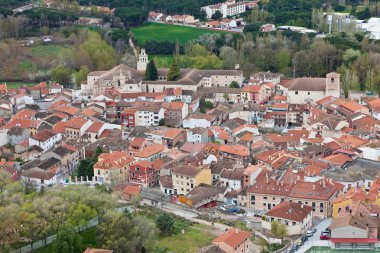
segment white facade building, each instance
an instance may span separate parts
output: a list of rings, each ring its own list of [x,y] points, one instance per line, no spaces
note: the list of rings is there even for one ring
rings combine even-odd
[[[204,10],[208,19],[211,19],[212,15],[216,13],[215,12],[219,11],[222,13],[222,17],[225,18],[228,16],[233,16],[238,15],[246,11],[246,3],[243,2],[227,1],[226,2],[202,7],[201,10]]]

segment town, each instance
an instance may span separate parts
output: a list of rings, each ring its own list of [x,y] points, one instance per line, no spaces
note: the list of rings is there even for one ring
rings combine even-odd
[[[128,0],[34,1],[19,0],[0,5],[0,69],[0,252],[30,253],[265,253],[380,252],[380,53],[378,27],[380,14],[376,4],[337,1],[308,3],[302,0],[294,4],[284,0],[259,1],[163,0],[152,1]]]

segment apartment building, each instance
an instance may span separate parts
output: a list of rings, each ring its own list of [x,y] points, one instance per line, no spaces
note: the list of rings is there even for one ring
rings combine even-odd
[[[183,165],[172,169],[172,180],[174,192],[176,194],[180,194],[184,195],[188,194],[191,190],[197,186],[202,183],[206,184],[211,185],[212,183],[211,169],[209,168],[199,167],[187,165]]]
[[[331,216],[332,212],[332,205],[339,193],[343,189],[343,185],[340,184],[331,180],[323,179],[313,182],[309,182],[298,180],[294,180],[291,182],[284,182],[280,180],[275,180],[268,177],[268,172],[264,171],[259,176],[255,184],[250,187],[247,191],[247,207],[267,211],[284,201],[295,202],[306,205],[311,206],[314,213],[314,217],[325,218]]]

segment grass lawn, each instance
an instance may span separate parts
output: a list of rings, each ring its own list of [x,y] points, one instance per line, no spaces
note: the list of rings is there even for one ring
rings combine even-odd
[[[165,68],[169,68],[173,60],[173,55],[169,54],[171,55],[149,55],[149,60],[153,60],[155,61],[156,67]]]
[[[165,41],[165,40],[174,42],[174,41],[178,40],[180,44],[184,44],[190,40],[198,39],[201,35],[209,33],[227,33],[229,32],[218,31],[214,31],[200,28],[190,27],[177,25],[154,23],[148,23],[143,26],[132,29],[136,39],[143,43],[148,40]]]
[[[13,89],[17,88],[21,86],[33,86],[39,83],[32,83],[16,82],[6,82],[7,84],[7,88],[9,89]],[[0,83],[2,83],[1,81]]]
[[[169,253],[191,253],[195,252],[200,248],[207,245],[210,245],[212,240],[216,237],[211,235],[205,230],[205,226],[197,224],[189,227],[186,229],[184,234],[177,234],[167,237],[159,238],[155,246],[162,248],[167,248]],[[207,227],[208,229],[212,229],[211,227]]]
[[[81,233],[80,234],[82,238],[82,243],[84,248],[91,247],[97,247],[96,240],[96,227],[91,227],[93,228],[88,229]],[[33,252],[38,253],[51,253],[52,251],[52,244],[51,244],[47,246],[33,251]]]
[[[58,57],[58,56],[61,51],[65,46],[64,45],[52,44],[46,44],[44,45],[38,45],[31,47],[32,56],[35,57],[44,57],[51,56]]]

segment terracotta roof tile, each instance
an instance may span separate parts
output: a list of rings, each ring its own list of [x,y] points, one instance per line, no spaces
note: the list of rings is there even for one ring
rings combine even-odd
[[[314,209],[310,206],[301,204],[294,202],[288,202],[284,201],[274,207],[266,213],[266,216],[269,216],[284,219],[298,222],[302,222],[313,210]]]
[[[213,243],[220,243],[222,242],[226,244],[235,249],[252,235],[251,233],[243,230],[232,228],[230,228],[222,234],[213,240]]]

